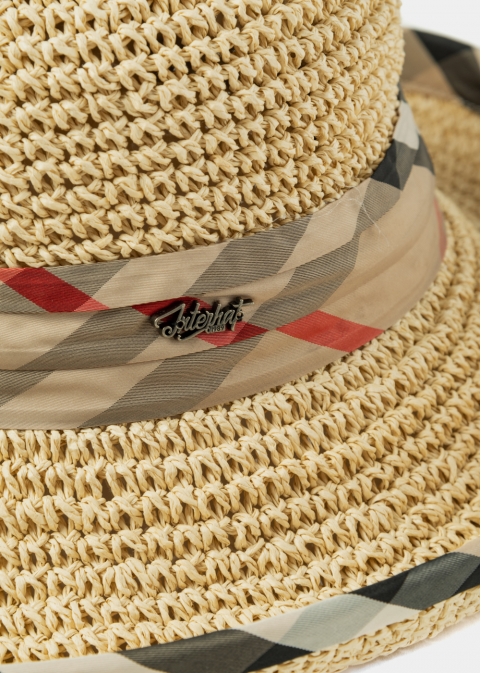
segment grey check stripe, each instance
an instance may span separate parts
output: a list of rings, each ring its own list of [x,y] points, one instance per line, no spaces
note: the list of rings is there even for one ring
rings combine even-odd
[[[140,673],[147,671],[161,671],[165,673],[248,673],[286,662],[310,653],[318,652],[365,635],[373,634],[386,626],[417,617],[419,613],[466,590],[479,585],[479,538],[468,542],[456,551],[438,557],[397,575],[351,592],[315,602],[308,606],[248,624],[172,642],[109,654],[92,655],[68,660],[67,669],[72,673]],[[63,673],[66,665],[65,658],[43,662],[31,662],[0,665],[0,673]]]
[[[421,135],[420,137],[419,135],[420,143],[418,150],[414,159],[414,165],[426,168],[431,172],[434,173],[434,168],[425,143]]]
[[[400,198],[401,191],[397,188],[376,179],[370,179],[365,197],[359,213],[352,241],[321,257],[296,268],[294,274],[287,285],[278,296],[262,305],[248,321],[266,329],[273,329],[306,315],[320,307],[333,294],[352,271],[356,261],[360,235],[390,210]],[[393,150],[392,166],[390,165],[391,180],[399,184],[401,190],[404,189],[419,151],[395,139],[392,146]]]
[[[474,556],[468,556],[458,553],[453,553],[441,557],[431,562],[436,566],[435,570],[438,581],[434,586],[430,581],[430,574],[433,570],[433,565],[423,565],[416,567],[415,572],[408,573],[401,587],[394,597],[393,602],[408,608],[419,610],[425,610],[433,604],[443,601],[446,596],[454,595],[465,580],[469,576],[479,567],[479,559]]]
[[[314,311],[323,305],[327,300],[342,284],[355,267],[361,234],[395,205],[402,193],[389,185],[370,180],[363,204],[360,210],[353,238],[350,242],[322,257],[297,268],[286,288],[279,297],[265,303],[250,320],[253,324],[269,329],[274,329],[280,326],[279,317],[287,324]],[[297,290],[300,286],[304,289],[300,294]],[[411,161],[409,173],[412,167]]]
[[[0,313],[23,313],[27,314],[36,313],[42,313],[46,312],[42,308],[16,292],[7,285],[0,282]]]
[[[188,290],[188,294],[198,296],[211,291],[218,291],[220,287],[224,287],[226,279],[235,279],[235,285],[242,285],[277,273],[289,258],[298,242],[306,231],[310,218],[308,216],[278,228],[261,232],[245,238],[232,240],[211,265]]]
[[[351,242],[332,252],[297,269],[286,287],[279,296],[267,302],[255,313],[250,322],[258,326],[268,329],[274,329],[280,326],[280,317],[283,322],[289,323],[318,309],[337,289],[351,272],[355,265],[358,250],[359,236],[355,237]],[[299,292],[300,286],[303,292]]]
[[[0,370],[0,407],[7,403],[31,388],[49,376],[50,371],[25,371],[27,372],[18,371]]]
[[[135,421],[141,418],[152,418],[176,415],[186,409],[190,409],[220,386],[222,382],[232,368],[248,353],[255,348],[262,337],[261,336],[232,345],[228,348],[221,348],[164,361],[151,373],[132,388],[112,406],[97,416],[83,423],[81,427],[87,427]]]
[[[50,273],[67,282],[91,297],[113,277],[123,269],[129,262],[126,260],[118,260],[107,263],[96,263],[85,266],[86,265],[71,266],[73,265],[54,267],[48,270]]]
[[[35,359],[24,365],[21,369],[31,370],[81,369],[113,366],[127,363],[148,347],[159,336],[145,316],[131,308],[123,308],[97,312],[91,315],[86,322],[61,342]]]

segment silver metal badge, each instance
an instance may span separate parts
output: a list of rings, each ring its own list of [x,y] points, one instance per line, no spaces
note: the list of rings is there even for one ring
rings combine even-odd
[[[243,307],[254,303],[251,299],[237,298],[222,308],[220,302],[215,302],[211,308],[201,308],[199,301],[195,302],[194,306],[186,312],[186,303],[182,302],[175,305],[168,310],[153,315],[150,320],[163,337],[184,340],[192,338],[204,332],[208,334],[224,332],[228,329],[234,331],[236,324],[243,319]]]

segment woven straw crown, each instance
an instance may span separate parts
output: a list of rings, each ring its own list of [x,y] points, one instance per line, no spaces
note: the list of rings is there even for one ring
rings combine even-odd
[[[10,2],[0,16],[0,126],[3,135],[0,150],[0,263],[10,267],[89,263],[171,251],[206,244],[264,229],[315,211],[372,173],[390,142],[398,101],[398,83],[403,57],[397,0],[273,2],[269,0],[225,3],[140,1],[35,2]]]

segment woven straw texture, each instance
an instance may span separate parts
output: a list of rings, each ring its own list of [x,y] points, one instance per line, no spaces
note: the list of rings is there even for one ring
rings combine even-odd
[[[0,483],[1,557],[0,653],[1,661],[80,655],[136,647],[197,634],[272,615],[379,580],[454,549],[478,534],[477,369],[478,364],[477,257],[475,230],[450,201],[439,194],[448,229],[448,251],[436,281],[417,306],[396,325],[368,345],[320,371],[275,390],[224,406],[160,421],[69,432],[0,431],[1,478]],[[371,639],[351,655],[345,645],[329,655],[346,663],[411,640],[412,627],[394,641]],[[457,598],[448,613],[463,615]]]
[[[435,167],[437,185],[445,193],[470,217],[475,225],[479,228],[480,178],[479,155],[480,157],[479,115],[459,102],[434,98],[411,92],[407,89],[406,93],[422,135],[428,146]]]
[[[162,420],[73,431],[0,431],[0,662],[56,658],[142,647],[261,619],[374,582],[452,550],[478,534],[478,241],[470,220],[456,207],[456,189],[473,217],[476,194],[470,186],[472,170],[459,166],[473,150],[449,137],[452,167],[442,156],[440,136],[428,127],[445,123],[434,110],[438,103],[417,97],[415,104],[447,196],[439,195],[448,231],[447,255],[434,284],[415,308],[385,334],[336,363],[282,387],[226,405]],[[270,0],[215,4],[155,0],[25,3],[10,0],[0,8],[0,266],[38,266],[97,262],[186,249],[269,228],[316,210],[372,174],[389,145],[397,113],[402,44],[397,0],[275,2]],[[312,656],[270,669],[280,673],[337,671],[431,635],[476,609],[479,594],[473,589],[421,614],[418,618]],[[472,132],[471,113],[456,105],[453,114]]]
[[[13,267],[87,263],[171,251],[210,243],[264,229],[313,212],[372,174],[390,143],[398,102],[398,83],[403,57],[398,0],[295,0],[239,0],[223,3],[169,0],[25,2],[9,0],[0,9],[0,130],[0,265]]]

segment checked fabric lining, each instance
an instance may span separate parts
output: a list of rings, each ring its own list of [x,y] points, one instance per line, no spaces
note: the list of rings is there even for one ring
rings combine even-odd
[[[4,328],[0,337],[0,428],[66,429],[143,420],[208,407],[272,387],[322,366],[370,341],[404,315],[424,293],[438,271],[444,248],[444,231],[441,216],[434,200],[434,178],[431,163],[406,101],[402,100],[393,142],[374,175],[319,212],[273,230],[216,245],[159,256],[75,267],[0,269],[0,306]],[[237,296],[247,296],[255,301],[233,333],[205,334],[182,344],[161,339],[147,317],[181,297],[196,298],[207,304],[230,301]]]
[[[163,673],[249,673],[325,649],[360,636],[375,632],[387,625],[413,618],[421,611],[479,585],[479,539],[473,539],[456,551],[438,557],[385,580],[357,590],[318,602],[306,607],[239,627],[219,631],[192,638],[111,654],[103,654],[69,659],[68,666],[69,673],[84,673],[93,669],[107,673],[141,673],[147,671],[159,671]],[[0,665],[0,673],[59,673],[65,670],[65,659],[50,661]]]

